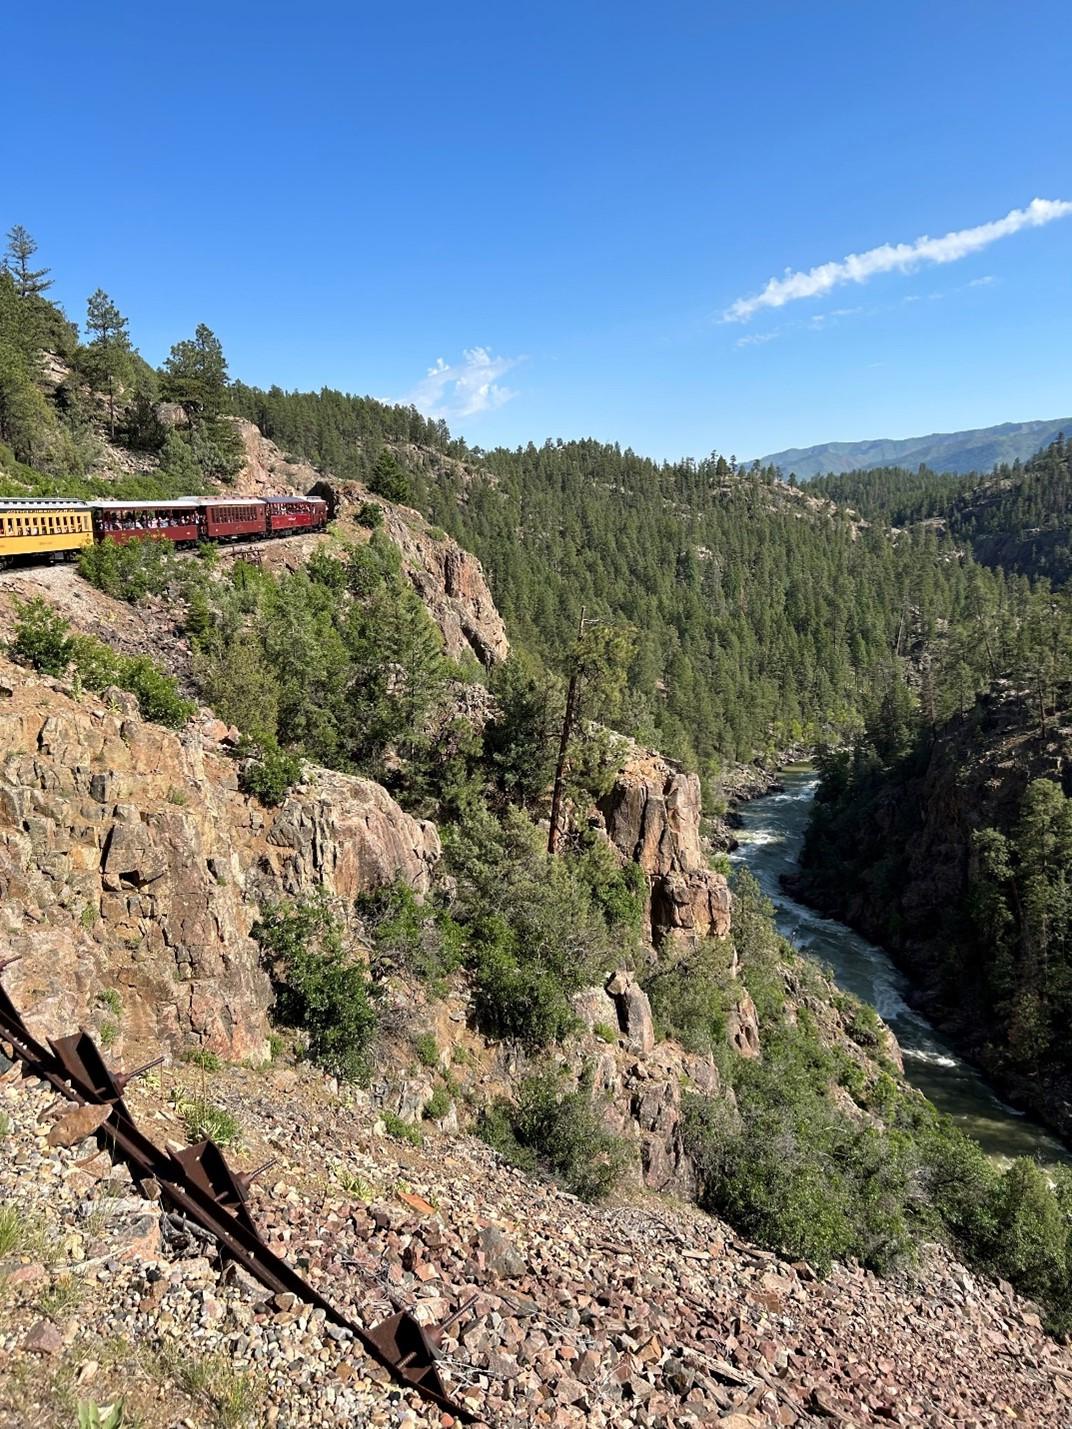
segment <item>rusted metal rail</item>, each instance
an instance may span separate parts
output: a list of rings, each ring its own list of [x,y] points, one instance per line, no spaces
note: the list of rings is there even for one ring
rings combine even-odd
[[[401,1311],[369,1329],[347,1318],[262,1240],[247,1206],[250,1182],[272,1162],[246,1174],[232,1172],[221,1150],[210,1140],[177,1152],[160,1149],[138,1129],[122,1097],[131,1078],[157,1064],[153,1062],[126,1075],[110,1070],[92,1037],[85,1031],[44,1044],[35,1039],[0,981],[0,1038],[11,1045],[16,1058],[70,1101],[109,1107],[109,1114],[95,1135],[114,1157],[127,1165],[138,1188],[154,1180],[165,1203],[212,1235],[223,1253],[274,1293],[289,1292],[324,1311],[327,1320],[349,1332],[403,1386],[414,1389],[445,1412],[466,1423],[479,1422],[480,1416],[449,1398],[436,1366],[438,1346],[447,1327],[470,1308],[472,1300],[439,1325],[423,1327],[409,1311]],[[0,975],[14,960],[0,961]]]

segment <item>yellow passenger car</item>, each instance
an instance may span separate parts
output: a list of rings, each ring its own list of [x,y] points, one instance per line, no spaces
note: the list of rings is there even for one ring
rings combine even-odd
[[[0,568],[16,557],[35,557],[54,560],[71,559],[82,548],[93,544],[93,522],[90,508],[79,503],[56,499],[33,499],[0,500]]]

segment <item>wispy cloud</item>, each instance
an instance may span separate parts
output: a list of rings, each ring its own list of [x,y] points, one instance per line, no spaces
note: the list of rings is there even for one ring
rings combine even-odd
[[[519,394],[516,390],[502,384],[499,379],[525,359],[521,357],[496,356],[485,346],[464,349],[460,362],[450,363],[439,357],[425,376],[410,392],[400,399],[405,404],[412,404],[428,416],[455,419],[470,417],[499,409]]]
[[[887,244],[800,272],[788,270],[782,278],[771,278],[759,294],[738,299],[723,312],[722,320],[726,322],[745,322],[762,309],[781,307],[790,302],[822,295],[845,283],[864,283],[877,274],[892,272],[910,272],[923,265],[953,262],[979,251],[996,241],[1027,228],[1039,227],[1072,213],[1072,201],[1035,198],[1024,209],[1013,209],[1005,217],[935,238],[924,235],[910,243]]]
[[[735,346],[740,348],[763,345],[777,338],[784,329],[776,328],[766,332],[747,334],[737,339]]]

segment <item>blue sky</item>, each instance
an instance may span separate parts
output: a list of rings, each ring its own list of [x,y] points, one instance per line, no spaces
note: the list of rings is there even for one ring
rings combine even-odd
[[[497,4],[189,3],[177,9],[116,0],[104,7],[59,0],[35,17],[28,6],[6,14],[0,226],[27,225],[56,277],[54,293],[77,319],[91,290],[102,285],[129,315],[136,344],[153,363],[202,320],[221,336],[234,374],[259,385],[330,386],[419,403],[481,446],[593,434],[661,457],[720,450],[742,457],[826,440],[905,435],[1071,413],[1072,212],[1072,107],[1067,100],[1072,8],[1064,1],[930,0],[926,3],[591,3]],[[841,270],[769,290],[766,306],[747,306],[771,282],[861,253],[969,231],[969,237],[901,260],[867,258],[865,282],[844,281],[802,297]],[[1052,201],[986,242],[975,232],[1038,199]]]

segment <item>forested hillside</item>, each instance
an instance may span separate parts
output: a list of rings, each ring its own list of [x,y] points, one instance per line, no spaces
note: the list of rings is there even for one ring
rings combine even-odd
[[[969,546],[976,560],[990,566],[1048,579],[1055,585],[1063,585],[1072,573],[1072,445],[1060,434],[1050,445],[1024,462],[1000,467],[990,476],[945,476],[926,469],[879,468],[820,478],[808,488],[873,520],[900,527],[938,518],[955,540]]]
[[[414,467],[388,494],[409,500],[482,559],[516,642],[553,669],[564,670],[564,653],[582,618],[628,626],[634,633],[634,650],[620,704],[600,714],[705,771],[802,743],[839,736],[859,726],[876,699],[926,666],[929,698],[950,709],[987,680],[984,629],[1018,624],[1029,592],[963,558],[940,533],[924,530],[894,537],[878,523],[862,527],[830,503],[777,481],[770,470],[736,468],[720,457],[662,465],[615,446],[585,441],[470,454],[466,463],[433,460]],[[274,435],[319,462],[341,419],[359,421],[360,403],[331,394],[275,394],[271,414],[262,413]],[[457,455],[439,432],[435,449]]]

